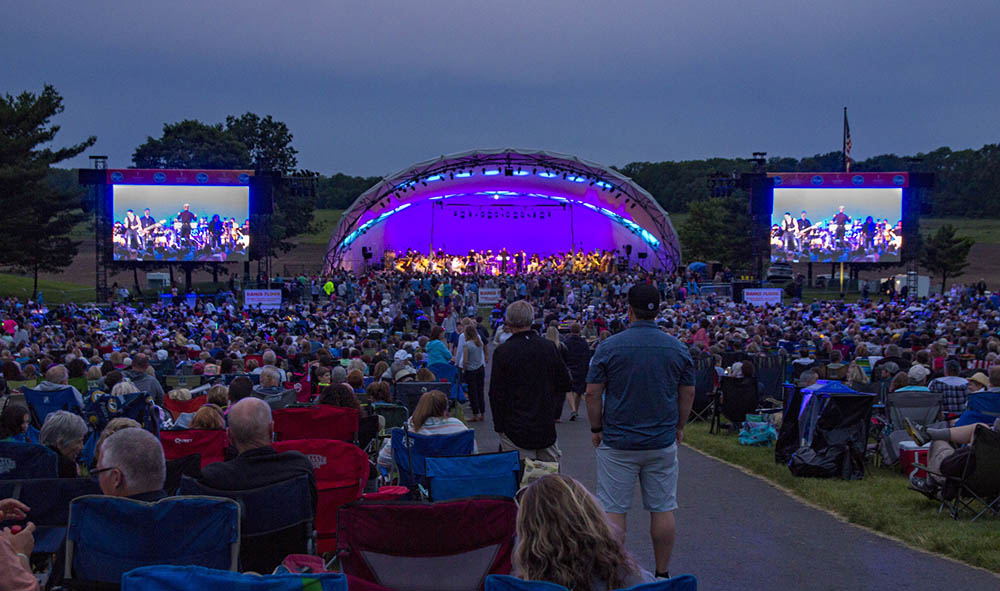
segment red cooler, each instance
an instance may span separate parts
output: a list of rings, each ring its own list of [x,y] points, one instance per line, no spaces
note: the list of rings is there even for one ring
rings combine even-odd
[[[923,446],[918,446],[914,441],[902,441],[899,446],[900,470],[909,478],[927,478],[926,470],[922,470],[913,466],[915,462],[926,466],[928,461],[928,457],[930,446],[930,442]]]

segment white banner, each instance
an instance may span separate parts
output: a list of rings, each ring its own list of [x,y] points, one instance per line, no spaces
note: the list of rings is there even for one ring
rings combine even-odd
[[[258,306],[262,309],[276,309],[280,308],[282,298],[280,289],[251,289],[244,291],[244,308],[257,308]]]
[[[478,302],[480,306],[488,305],[492,306],[498,303],[501,298],[501,288],[480,288],[478,294]]]
[[[779,288],[751,288],[743,290],[743,296],[744,302],[751,305],[758,306],[773,304],[780,304],[782,301],[783,289]]]

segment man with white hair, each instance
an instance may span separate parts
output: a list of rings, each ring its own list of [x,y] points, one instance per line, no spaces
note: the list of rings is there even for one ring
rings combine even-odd
[[[277,453],[271,445],[273,428],[271,409],[267,403],[257,398],[245,398],[232,406],[228,413],[228,436],[239,455],[232,460],[210,464],[203,468],[201,480],[206,486],[220,490],[247,490],[286,481],[303,474],[308,476],[314,511],[316,504],[317,494],[313,467],[308,458],[299,452],[292,451]]]
[[[123,497],[149,502],[154,502],[167,496],[163,489],[166,473],[166,465],[163,451],[159,440],[146,430],[139,428],[125,428],[111,435],[102,443],[97,469],[91,472],[91,476],[96,475],[103,494],[110,496]]]
[[[285,383],[287,379],[285,371],[277,366],[277,357],[274,351],[268,348],[262,355],[262,365],[254,369],[251,373],[253,375],[258,375],[262,372],[264,367],[273,367],[277,372],[279,376],[279,383]]]
[[[267,402],[273,410],[284,408],[296,402],[296,396],[294,391],[284,388],[279,380],[280,376],[277,368],[270,366],[265,366],[260,373],[260,384],[253,388],[253,395]]]
[[[495,431],[499,434],[502,450],[518,450],[528,457],[545,461],[558,461],[561,453],[557,445],[555,422],[561,412],[566,393],[573,388],[569,371],[554,343],[540,336],[531,328],[534,318],[534,310],[529,302],[520,300],[509,305],[506,312],[505,325],[511,332],[510,338],[496,349],[493,356],[489,396]]]
[[[59,391],[67,389],[71,389],[77,402],[78,406],[82,408],[84,403],[82,394],[73,386],[68,384],[69,372],[65,365],[55,364],[48,368],[45,374],[45,381],[32,388],[37,391]]]

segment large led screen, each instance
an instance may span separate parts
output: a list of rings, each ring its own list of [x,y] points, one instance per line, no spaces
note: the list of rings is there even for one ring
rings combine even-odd
[[[838,262],[853,263],[876,262],[899,262],[902,245],[902,188],[775,188],[770,237],[772,262]]]
[[[136,185],[114,184],[112,189],[113,207],[113,257],[114,261],[193,262],[234,262],[247,260],[250,240],[249,223],[249,186]]]

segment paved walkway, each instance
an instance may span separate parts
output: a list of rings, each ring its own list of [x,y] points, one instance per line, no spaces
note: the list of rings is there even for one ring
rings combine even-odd
[[[690,573],[697,576],[702,590],[786,589],[798,591],[848,589],[906,590],[952,588],[961,591],[1000,590],[1000,576],[924,553],[841,521],[831,515],[808,506],[759,479],[683,446],[680,451],[679,509],[676,515],[678,535],[670,570],[672,574]],[[594,451],[590,441],[589,424],[583,415],[578,421],[558,424],[559,444],[563,452],[562,472],[576,478],[594,491],[596,474]],[[653,559],[647,519],[637,491],[628,520],[627,546],[643,567],[652,570]],[[474,424],[480,451],[497,450],[497,438],[488,415],[486,421]]]

